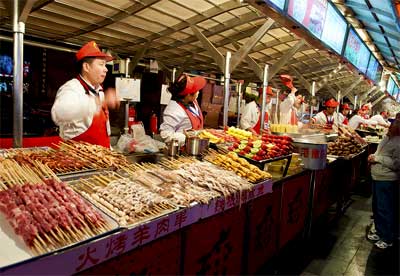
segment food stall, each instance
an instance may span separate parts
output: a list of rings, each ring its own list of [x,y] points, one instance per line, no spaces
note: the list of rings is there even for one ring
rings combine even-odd
[[[286,89],[279,74],[294,76],[293,84],[303,93],[307,105],[301,115],[311,114],[323,97],[332,93],[329,85],[336,82],[343,87],[350,87],[357,81],[358,91],[370,91],[370,83],[359,79],[358,72],[351,66],[342,66],[339,56],[348,30],[345,23],[342,45],[336,44],[327,30],[320,30],[324,39],[322,43],[301,27],[295,34],[287,29],[294,21],[282,21],[277,15],[286,7],[265,2],[245,4],[238,1],[222,1],[218,4],[198,0],[193,2],[165,3],[151,1],[147,4],[124,1],[104,5],[96,1],[82,5],[74,1],[70,3],[80,19],[92,17],[96,26],[70,16],[68,27],[62,19],[54,21],[47,8],[60,15],[70,7],[57,1],[33,8],[26,5],[24,14],[32,13],[31,21],[27,21],[31,36],[26,42],[49,50],[41,51],[43,72],[53,73],[45,57],[50,53],[51,45],[30,41],[36,35],[47,41],[53,40],[52,34],[41,29],[44,21],[47,28],[57,28],[66,45],[73,45],[74,49],[52,46],[58,51],[76,50],[82,41],[97,37],[106,48],[132,61],[122,66],[121,59],[111,65],[117,77],[128,77],[136,83],[140,79],[140,87],[136,86],[135,113],[128,104],[121,108],[123,126],[118,129],[117,139],[134,113],[149,131],[149,118],[160,117],[166,91],[166,80],[175,78],[176,68],[210,76],[201,104],[206,114],[207,129],[198,133],[200,139],[209,139],[210,149],[195,157],[187,154],[158,153],[155,162],[140,162],[136,156],[129,156],[91,145],[49,139],[46,143],[19,144],[22,148],[1,150],[0,193],[6,199],[15,197],[19,205],[7,210],[7,201],[1,201],[1,240],[8,247],[1,259],[0,274],[36,273],[41,274],[117,274],[212,274],[256,273],[268,259],[277,254],[290,242],[312,229],[312,223],[336,203],[340,214],[358,179],[360,160],[366,158],[363,141],[346,129],[335,141],[327,142],[333,136],[325,135],[322,149],[296,147],[296,139],[309,139],[319,130],[302,133],[300,124],[281,124],[271,115],[271,131],[255,136],[243,130],[227,125],[228,102],[232,78],[253,82],[262,82],[263,95],[269,82],[277,92],[271,102],[276,115],[279,111],[279,93]],[[332,21],[343,22],[340,14],[330,2],[327,7]],[[21,227],[22,218],[28,219],[34,227],[24,232]],[[151,73],[149,59],[158,61],[160,71]],[[42,86],[50,98],[55,96],[55,89],[45,89],[47,84],[39,77]],[[303,23],[288,5],[288,13],[298,23]],[[44,189],[45,197],[33,193],[34,186]],[[216,120],[222,109],[224,117],[221,128]],[[309,167],[306,163],[321,163],[325,164],[319,168]],[[31,205],[25,194],[33,194],[35,199]],[[354,53],[348,48],[346,57],[350,60]],[[318,74],[320,82],[309,83]],[[224,75],[217,84],[215,74]],[[266,60],[271,60],[271,64],[261,69]],[[351,96],[353,88],[341,94]],[[325,53],[326,45],[335,53]],[[239,49],[231,56],[233,48]],[[99,11],[95,16],[90,10]]]

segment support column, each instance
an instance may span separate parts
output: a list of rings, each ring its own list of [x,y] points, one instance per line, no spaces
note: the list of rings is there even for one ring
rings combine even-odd
[[[13,28],[14,38],[13,59],[14,63],[13,70],[13,147],[17,148],[22,147],[23,133],[23,46],[25,27],[25,23],[18,21],[19,14],[18,5],[19,1],[13,1]]]
[[[265,111],[266,98],[266,95],[268,83],[268,74],[269,66],[267,63],[264,68],[263,85],[262,93],[262,97],[261,116],[261,121],[260,128],[260,132],[261,134],[264,129]]]
[[[230,86],[230,65],[231,53],[229,50],[226,54],[225,64],[224,73],[224,97],[223,116],[223,123],[224,129],[228,124],[228,112],[229,106]]]
[[[238,86],[237,90],[238,88],[238,92],[237,109],[237,125],[238,129],[240,125],[240,114],[241,116],[240,111],[241,107],[242,93],[242,84],[243,83],[239,82]]]

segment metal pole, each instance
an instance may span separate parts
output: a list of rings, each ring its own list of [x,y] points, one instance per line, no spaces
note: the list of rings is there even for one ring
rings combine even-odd
[[[262,97],[261,116],[260,132],[262,132],[264,130],[265,126],[264,121],[265,121],[266,95],[267,88],[268,84],[268,74],[269,66],[267,63],[264,68],[263,81]]]
[[[274,124],[278,124],[280,123],[280,119],[278,122],[278,114],[280,106],[279,99],[280,90],[279,89],[276,93],[276,98],[275,109]]]
[[[315,97],[316,83],[314,80],[312,83],[311,89],[311,93],[312,99]],[[314,108],[314,107],[312,104],[310,107],[310,117],[309,121],[310,123],[313,116]]]
[[[176,71],[177,71],[175,67],[174,66],[172,73],[172,82],[174,82],[176,78]]]
[[[231,53],[229,50],[226,54],[225,67],[225,73],[224,71],[225,81],[224,86],[225,90],[224,97],[223,116],[223,123],[224,129],[228,124],[228,118],[229,98],[229,92],[230,86],[229,88],[230,80],[230,74],[229,70],[230,66]]]
[[[242,90],[241,92],[242,88],[242,84],[243,83],[239,82],[238,87],[238,91],[237,108],[237,127],[241,126],[240,125],[240,119],[241,111],[240,113],[241,107],[241,106]]]
[[[341,92],[340,89],[337,93],[337,100],[339,103],[338,107],[337,105],[336,113],[338,114],[339,112],[341,100],[340,98],[341,96]]]
[[[125,107],[125,124],[124,131],[126,135],[129,131],[129,109],[130,105],[129,100],[126,100]],[[127,78],[129,77],[128,72],[129,64],[130,60],[128,57],[126,60],[126,64],[125,77]]]
[[[25,24],[22,22],[18,22],[19,13],[18,6],[19,1],[14,1],[13,12],[13,27],[14,39],[13,56],[14,60],[13,73],[13,114],[14,112],[13,121],[13,147],[17,148],[22,147],[23,133],[23,40],[25,29]]]

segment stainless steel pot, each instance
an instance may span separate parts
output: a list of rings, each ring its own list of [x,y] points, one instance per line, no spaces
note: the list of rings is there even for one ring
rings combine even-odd
[[[174,157],[177,155],[179,155],[179,149],[180,149],[178,140],[173,140],[168,143],[167,142],[168,151],[168,155]]]
[[[209,139],[205,139],[197,137],[186,137],[186,145],[185,143],[186,149],[186,153],[190,155],[199,155],[208,149],[209,143]]]

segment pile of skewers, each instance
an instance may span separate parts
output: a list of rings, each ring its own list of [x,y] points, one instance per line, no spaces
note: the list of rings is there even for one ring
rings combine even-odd
[[[153,192],[145,186],[141,184],[134,179],[127,178],[112,172],[105,172],[86,179],[79,179],[78,181],[70,183],[72,187],[86,198],[91,201],[97,206],[124,226],[131,226],[140,222],[177,210],[177,206],[173,204],[168,200],[157,193]]]
[[[40,165],[41,171],[35,171],[26,166],[20,166],[15,160],[4,160],[0,165],[0,212],[4,214],[7,221],[12,227],[17,235],[21,237],[27,246],[37,255],[52,251],[97,235],[106,232],[112,228],[101,214],[85,201],[74,191],[64,183],[60,181],[49,168],[44,165]]]

